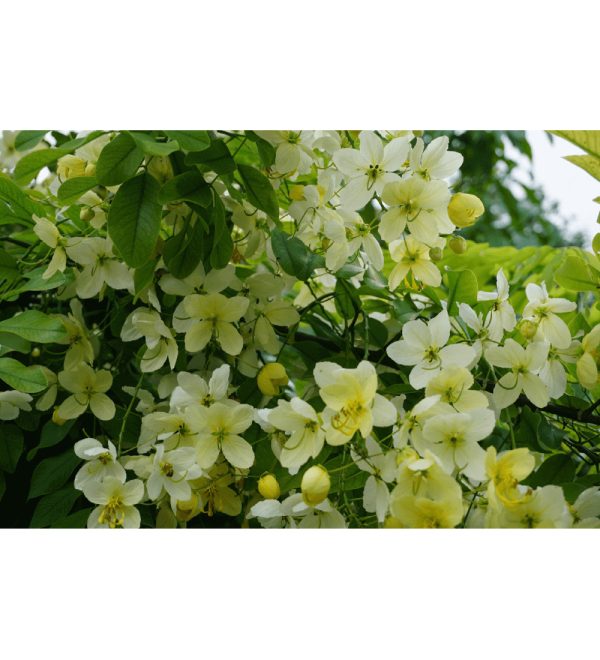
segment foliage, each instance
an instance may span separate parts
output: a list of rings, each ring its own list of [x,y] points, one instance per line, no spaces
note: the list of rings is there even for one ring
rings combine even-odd
[[[509,180],[515,164],[507,154],[507,141],[530,158],[529,147],[521,132],[313,131],[154,131],[34,132],[4,133],[0,159],[0,377],[0,522],[6,526],[59,527],[283,527],[563,527],[600,525],[600,451],[597,440],[600,354],[599,255],[576,246],[564,247],[558,230],[545,217],[548,206],[539,188]],[[589,154],[569,159],[596,176],[598,132],[558,131]]]

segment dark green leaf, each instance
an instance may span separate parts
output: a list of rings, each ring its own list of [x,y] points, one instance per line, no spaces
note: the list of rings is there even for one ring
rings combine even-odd
[[[22,431],[16,426],[12,424],[3,424],[0,440],[0,469],[12,474],[15,470],[24,448],[24,440]]]
[[[168,181],[162,186],[159,197],[161,203],[165,204],[172,201],[179,200],[190,201],[196,203],[205,208],[209,206],[212,200],[211,189],[202,176],[197,170],[191,170],[179,175]]]
[[[576,470],[576,465],[568,454],[557,454],[551,456],[543,462],[541,466],[523,483],[534,488],[550,484],[559,484],[573,481]]]
[[[93,508],[88,507],[77,511],[71,514],[53,522],[50,526],[52,528],[59,528],[80,529],[86,527],[87,520]]]
[[[57,192],[57,199],[63,204],[67,205],[77,201],[83,194],[97,185],[96,177],[86,177],[74,177],[67,180],[60,186]]]
[[[65,484],[77,466],[82,461],[75,455],[74,450],[70,449],[58,456],[45,459],[39,463],[33,471],[28,499],[55,492]]]
[[[57,425],[51,419],[46,422],[42,428],[40,441],[38,445],[27,453],[27,460],[31,461],[40,449],[52,447],[60,443],[68,434],[71,429],[75,424],[75,420],[69,420],[61,425]]]
[[[203,252],[203,244],[206,239],[206,235],[201,221],[197,220],[194,225],[188,223],[181,232],[166,241],[163,250],[163,257],[165,264],[173,275],[178,278],[182,279],[190,275],[201,261]]]
[[[47,527],[67,516],[81,493],[73,488],[71,485],[58,491],[42,497],[37,504],[30,522],[29,528],[40,528]]]
[[[297,238],[289,236],[284,232],[278,229],[274,229],[271,235],[271,242],[274,253],[279,263],[284,271],[300,280],[305,281],[311,276],[315,268],[319,268],[324,266],[324,261],[323,257],[316,255],[309,250],[304,243]]]
[[[238,169],[240,174],[250,203],[257,208],[265,212],[272,220],[279,221],[279,206],[276,193],[268,178],[257,169],[247,165],[239,164]]]
[[[134,275],[134,287],[135,295],[137,296],[146,289],[148,288],[153,281],[157,260],[155,259],[150,261],[135,270]]]
[[[210,264],[215,269],[220,269],[225,268],[229,262],[233,251],[233,244],[231,236],[231,230],[226,221],[224,207],[218,195],[214,194],[214,205],[211,217],[214,229],[213,244],[210,256]]]
[[[137,132],[130,132],[138,147],[146,154],[153,156],[167,156],[180,148],[176,141],[160,142],[145,133]]]
[[[177,141],[182,150],[193,152],[205,150],[210,146],[210,140],[207,131],[195,130],[169,130],[163,132],[170,138]]]
[[[357,297],[353,286],[342,280],[337,280],[335,288],[335,296],[334,300],[336,309],[341,316],[346,319],[351,319],[357,314],[360,309],[360,302]]]
[[[25,393],[37,393],[42,391],[47,388],[48,384],[45,375],[40,366],[25,366],[19,362],[9,357],[0,357],[0,379],[6,383],[12,388]]]
[[[139,147],[131,136],[125,133],[121,133],[105,146],[100,154],[96,167],[96,177],[99,183],[106,186],[110,186],[120,184],[135,175],[144,157],[144,153]]]
[[[49,132],[46,130],[25,130],[19,132],[15,139],[15,149],[18,151],[27,151],[34,148],[44,137]]]
[[[45,215],[45,208],[40,204],[34,201],[16,184],[5,176],[0,173],[0,200],[3,200],[12,214],[21,221],[31,225],[33,224],[32,215],[35,214],[41,216]]]
[[[122,184],[115,196],[110,208],[108,216],[108,230],[110,237],[126,263],[130,266],[136,268],[145,264],[153,254],[160,230],[162,207],[158,199],[160,188],[159,183],[149,174],[143,173]]]
[[[189,165],[194,164],[201,165],[208,170],[214,171],[218,174],[229,174],[235,171],[236,166],[227,146],[223,140],[214,140],[210,147],[201,151],[196,151],[188,154],[185,159],[185,163]]]

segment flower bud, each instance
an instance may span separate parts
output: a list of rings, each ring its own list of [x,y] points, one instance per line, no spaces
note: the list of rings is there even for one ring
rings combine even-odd
[[[527,319],[524,319],[519,322],[518,329],[520,333],[524,338],[529,340],[533,339],[537,332],[538,328],[537,324],[532,321]]]
[[[443,257],[443,250],[439,247],[434,247],[429,250],[429,255],[430,259],[434,262],[436,262],[440,261]]]
[[[392,516],[387,516],[384,521],[384,525],[383,525],[385,529],[390,529],[403,528],[403,526],[400,521],[396,518]]]
[[[290,188],[289,196],[292,200],[296,201],[300,201],[304,200],[304,186],[300,185],[295,185]]]
[[[200,512],[201,508],[199,506],[199,499],[196,494],[192,494],[192,497],[188,500],[177,500],[175,515],[178,521],[188,521]]]
[[[273,474],[265,474],[258,480],[258,490],[262,497],[266,499],[278,499],[281,493],[279,483]]]
[[[38,347],[34,347],[31,351],[30,355],[34,358],[39,358],[41,354],[41,352],[39,348]]]
[[[310,506],[316,506],[326,499],[330,489],[331,481],[328,473],[326,469],[319,464],[308,469],[304,474],[301,483],[301,490],[304,502]]]
[[[81,209],[80,214],[80,219],[83,221],[88,222],[92,220],[95,216],[95,214],[94,210],[88,207],[85,207]]]
[[[465,193],[455,193],[451,199],[448,208],[448,214],[451,221],[458,227],[463,228],[472,226],[485,211],[484,205],[478,197],[474,195]]]
[[[257,379],[257,383],[260,390],[264,395],[274,396],[280,394],[280,388],[285,386],[289,382],[289,378],[283,365],[277,362],[273,362],[265,365],[258,374]]]
[[[61,180],[66,180],[70,178],[85,176],[86,161],[73,155],[67,155],[58,159],[57,166],[57,174]]]
[[[457,255],[463,254],[467,251],[468,247],[466,240],[461,236],[455,236],[448,240],[448,247]]]
[[[58,414],[58,408],[56,408],[53,412],[52,418],[52,422],[56,425],[61,426],[65,424],[67,420],[62,418]]]

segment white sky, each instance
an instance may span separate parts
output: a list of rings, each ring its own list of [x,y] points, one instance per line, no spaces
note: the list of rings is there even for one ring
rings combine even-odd
[[[596,197],[600,196],[600,182],[583,170],[563,158],[568,155],[576,155],[584,152],[569,142],[555,136],[551,144],[545,131],[527,131],[527,136],[533,150],[533,165],[535,181],[543,187],[548,198],[559,202],[562,215],[569,219],[569,228],[583,232],[588,238],[589,245],[593,236],[600,228],[597,222],[600,205],[592,201]]]

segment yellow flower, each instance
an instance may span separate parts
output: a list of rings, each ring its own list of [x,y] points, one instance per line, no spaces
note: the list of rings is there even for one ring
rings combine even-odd
[[[419,281],[426,285],[436,287],[441,284],[441,273],[431,260],[430,255],[430,247],[416,240],[411,235],[389,243],[390,254],[396,265],[391,272],[389,278],[389,290],[395,290],[406,276],[410,273]]]
[[[531,491],[519,489],[519,482],[527,478],[534,468],[536,460],[526,447],[503,452],[499,457],[494,446],[488,448],[485,463],[486,473],[490,481],[488,487],[488,499],[493,500],[495,496],[505,505],[515,505],[521,503],[530,496]]]
[[[265,499],[278,499],[281,493],[279,484],[275,476],[269,473],[262,476],[258,482],[258,491]]]
[[[598,383],[598,364],[600,361],[600,353],[598,350],[600,346],[600,325],[597,325],[583,338],[582,343],[583,353],[577,361],[577,376],[580,384],[589,389],[593,389]]]

